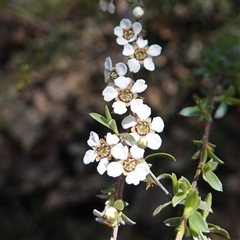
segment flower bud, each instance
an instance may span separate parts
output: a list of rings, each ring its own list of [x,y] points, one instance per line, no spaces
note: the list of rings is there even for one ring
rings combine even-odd
[[[140,137],[137,143],[138,147],[144,149],[147,147],[148,143],[148,141],[146,137]]]
[[[135,18],[139,19],[144,15],[144,11],[142,7],[138,6],[136,6],[133,10],[133,14]]]
[[[108,207],[105,212],[105,215],[104,216],[106,220],[110,221],[114,221],[119,218],[119,215],[117,209],[113,207]]]

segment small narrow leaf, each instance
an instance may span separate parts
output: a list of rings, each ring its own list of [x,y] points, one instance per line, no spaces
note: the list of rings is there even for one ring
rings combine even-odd
[[[201,112],[198,106],[193,106],[191,107],[187,107],[183,109],[179,112],[179,114],[186,117],[195,116],[200,116],[201,114]]]
[[[185,200],[185,207],[190,207],[194,209],[196,209],[198,207],[199,203],[199,195],[197,190],[196,189],[192,191],[187,195],[187,196]]]
[[[108,123],[108,120],[103,116],[97,113],[90,113],[89,115],[94,119],[103,125],[111,129],[111,128]]]
[[[211,211],[207,209],[202,208],[198,207],[203,210],[202,215],[204,219],[206,219],[210,211],[211,213],[212,211],[211,207],[212,203],[212,194],[210,193],[209,192],[205,198],[205,201],[202,203],[205,203],[211,210]]]
[[[179,217],[175,217],[167,219],[164,221],[164,222],[166,226],[173,227],[179,226],[180,222],[181,222],[181,218]]]
[[[211,150],[207,150],[209,157],[211,157],[213,160],[214,161],[220,164],[224,164],[224,162],[215,155]]]
[[[187,194],[186,192],[180,192],[176,194],[172,199],[172,204],[174,207],[184,200],[186,198]]]
[[[124,214],[123,215],[123,212],[121,216],[125,223],[129,225],[133,225],[137,223],[133,221]]]
[[[119,134],[118,131],[117,125],[115,120],[113,119],[111,119],[108,124],[115,134],[118,135]]]
[[[201,150],[197,150],[199,151],[195,152],[193,156],[192,155],[192,159],[194,159],[195,160],[200,158],[200,156]]]
[[[178,192],[178,188],[179,186],[176,175],[173,173],[172,174],[172,183],[174,195]]]
[[[203,179],[207,182],[208,182],[210,186],[214,189],[218,191],[223,191],[222,187],[222,183],[221,182],[218,178],[212,171],[207,171],[209,172],[203,172]]]
[[[226,112],[227,112],[228,106],[225,102],[221,102],[221,103],[218,107],[214,115],[215,120],[216,119],[219,119],[225,116]]]
[[[159,180],[166,178],[172,179],[172,175],[167,173],[165,173],[160,175],[156,178]]]
[[[153,215],[154,216],[156,216],[160,211],[172,203],[170,202],[172,201],[168,202],[164,204],[160,205],[154,210]]]
[[[105,114],[108,121],[112,120],[112,118],[111,114],[107,105],[105,105]]]
[[[215,233],[216,234],[221,235],[229,239],[230,239],[230,234],[224,229],[219,226],[209,223],[208,222],[209,229],[211,233]]]
[[[153,153],[155,154],[151,154],[146,157],[145,156],[145,160],[146,160],[151,157],[163,157],[172,159],[173,161],[177,161],[176,160],[171,154],[165,153]]]
[[[122,200],[116,200],[114,203],[114,207],[120,211],[122,211],[124,208],[124,204]]]
[[[209,230],[208,226],[206,222],[203,218],[201,214],[199,212],[195,211],[195,212],[191,214],[188,220],[189,222],[189,226],[191,231],[196,238],[198,236],[200,232],[209,232]]]

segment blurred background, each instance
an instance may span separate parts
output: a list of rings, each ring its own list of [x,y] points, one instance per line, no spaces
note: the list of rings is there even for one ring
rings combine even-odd
[[[104,207],[104,201],[96,197],[100,190],[107,188],[116,181],[112,178],[99,175],[96,170],[96,164],[84,165],[82,159],[88,149],[87,142],[90,131],[96,131],[101,137],[109,131],[89,117],[90,112],[104,113],[104,102],[101,93],[105,86],[103,73],[105,58],[110,56],[114,64],[120,61],[126,62],[126,58],[121,55],[122,47],[117,45],[113,30],[119,23],[122,18],[132,19],[132,6],[121,0],[117,2],[116,14],[112,15],[103,12],[99,9],[97,0],[61,1],[27,1],[1,0],[1,44],[1,90],[1,131],[0,135],[1,147],[1,191],[0,195],[1,209],[1,225],[0,236],[2,240],[101,240],[110,239],[111,229],[95,222],[92,212],[94,208],[101,211]],[[163,142],[160,151],[170,153],[176,158],[177,162],[165,159],[151,159],[152,170],[156,175],[175,172],[179,178],[183,175],[192,180],[198,162],[190,159],[197,149],[192,140],[202,138],[204,123],[195,118],[184,118],[177,113],[184,107],[194,105],[193,93],[201,94],[198,88],[199,83],[206,88],[209,84],[209,78],[198,75],[195,69],[201,69],[204,63],[203,48],[220,49],[223,53],[214,57],[218,61],[227,49],[233,48],[237,51],[226,60],[234,69],[229,80],[239,78],[239,39],[240,33],[239,14],[240,5],[238,0],[179,0],[151,1],[145,0],[146,13],[142,22],[149,44],[160,44],[163,48],[162,54],[154,60],[157,68],[153,73],[142,69],[135,79],[142,78],[146,80],[148,88],[144,95],[146,103],[150,105],[153,111],[152,116],[160,116],[164,119],[166,127],[161,135]],[[223,184],[224,192],[215,192],[203,180],[199,180],[199,188],[201,193],[213,192],[213,213],[208,220],[228,230],[233,240],[240,240],[239,193],[240,161],[240,106],[233,106],[228,109],[227,117],[214,121],[211,128],[210,141],[217,145],[216,154],[226,163],[218,168],[216,172]],[[143,182],[137,187],[125,186],[124,199],[130,204],[124,211],[137,225],[120,227],[118,240],[165,240],[174,239],[174,230],[165,226],[162,222],[169,217],[180,216],[181,212],[170,207],[153,218],[152,213],[157,206],[167,201],[167,197],[156,187],[145,190],[145,186]],[[211,240],[223,240],[221,236],[211,235]],[[170,190],[170,183],[164,179],[163,184]],[[116,120],[122,120],[117,115]]]

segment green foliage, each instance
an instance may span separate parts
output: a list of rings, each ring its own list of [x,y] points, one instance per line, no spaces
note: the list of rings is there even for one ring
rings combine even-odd
[[[195,96],[195,98],[196,106],[188,107],[185,108],[180,111],[179,114],[186,117],[198,116],[200,120],[204,119],[208,121],[212,121],[211,112],[211,108],[208,103],[208,99],[202,99],[197,96]]]
[[[176,160],[171,154],[165,153],[153,153],[155,154],[151,154],[145,157],[145,161],[146,160],[149,158],[154,157],[169,158],[174,161],[176,161]]]
[[[29,85],[33,84],[34,83],[33,79],[29,76],[30,66],[28,64],[24,64],[19,67],[18,72],[21,77],[20,81],[15,85],[15,86],[16,91],[21,91],[26,87]]]
[[[224,229],[219,226],[215,225],[211,223],[208,223],[209,229],[211,233],[215,233],[216,234],[221,235],[229,239],[230,239],[230,236],[228,232]]]
[[[117,135],[119,134],[118,131],[117,125],[115,120],[113,119],[112,118],[109,110],[106,104],[105,109],[105,111],[106,117],[103,116],[97,113],[90,113],[89,115],[98,122],[107,127],[108,128],[109,128]]]

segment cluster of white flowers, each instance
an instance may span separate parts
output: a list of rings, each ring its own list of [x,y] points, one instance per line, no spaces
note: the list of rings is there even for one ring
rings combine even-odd
[[[86,165],[95,161],[99,162],[96,170],[101,174],[107,173],[110,177],[118,177],[122,174],[126,176],[126,183],[131,184],[138,185],[140,181],[145,180],[146,176],[151,172],[148,164],[144,158],[144,154],[147,147],[151,149],[156,150],[160,148],[162,141],[158,133],[162,132],[164,127],[164,123],[161,117],[155,117],[151,120],[151,108],[147,105],[143,103],[143,99],[138,95],[147,89],[147,85],[144,79],[133,80],[132,78],[126,76],[127,72],[137,73],[140,69],[142,64],[148,70],[152,71],[156,68],[151,57],[158,56],[161,52],[161,47],[156,44],[148,46],[148,40],[144,40],[140,35],[142,28],[141,23],[137,21],[133,23],[128,19],[122,19],[117,27],[114,28],[114,33],[117,37],[116,42],[124,48],[122,54],[129,57],[126,65],[122,61],[113,65],[111,58],[107,57],[105,61],[104,80],[107,85],[102,93],[103,97],[106,102],[114,101],[112,104],[113,112],[119,115],[126,114],[121,123],[122,128],[126,130],[133,140],[131,143],[123,140],[119,135],[108,133],[104,139],[99,139],[98,133],[91,132],[87,143],[92,148],[86,152],[83,160]],[[100,0],[99,4],[102,10],[106,11],[113,12],[113,1],[108,1]],[[137,19],[141,18],[144,12],[141,7],[136,7],[132,12]]]

